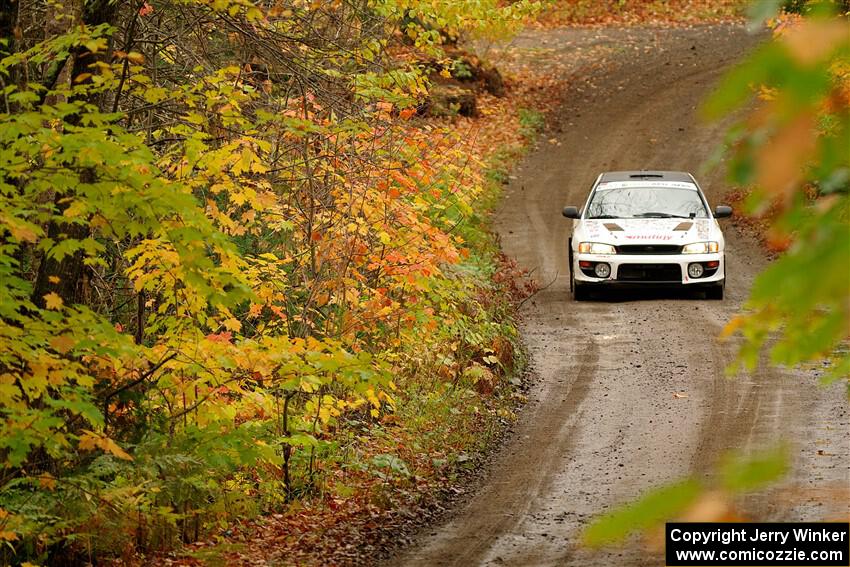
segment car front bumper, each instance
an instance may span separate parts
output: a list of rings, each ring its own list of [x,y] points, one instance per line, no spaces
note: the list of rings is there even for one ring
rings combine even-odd
[[[617,285],[692,285],[697,286],[722,282],[725,278],[725,261],[723,252],[707,254],[684,254],[662,255],[638,254],[586,254],[574,253],[572,271],[575,281],[584,284]],[[688,273],[689,264],[702,264],[704,273],[703,277],[693,278]],[[595,266],[601,262],[610,266],[610,274],[604,278],[595,276]],[[709,269],[715,262],[717,267]]]

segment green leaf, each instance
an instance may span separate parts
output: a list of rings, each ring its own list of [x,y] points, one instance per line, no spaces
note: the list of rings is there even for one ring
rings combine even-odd
[[[788,468],[788,451],[784,446],[762,452],[747,458],[729,458],[720,469],[721,481],[723,487],[729,491],[738,493],[757,489],[784,476]]]
[[[595,520],[584,532],[583,537],[585,544],[594,547],[621,541],[634,532],[640,531],[674,517],[688,507],[700,494],[703,486],[695,480],[689,479],[677,483],[650,491],[637,501],[620,508]]]

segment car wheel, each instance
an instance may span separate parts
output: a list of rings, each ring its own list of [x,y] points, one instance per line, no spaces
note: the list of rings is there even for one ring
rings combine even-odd
[[[572,285],[573,293],[573,299],[576,301],[586,301],[589,297],[589,291],[586,286],[580,285],[573,280],[573,287]]]
[[[706,290],[706,298],[714,300],[722,300],[724,297],[724,293],[725,281],[724,281]]]

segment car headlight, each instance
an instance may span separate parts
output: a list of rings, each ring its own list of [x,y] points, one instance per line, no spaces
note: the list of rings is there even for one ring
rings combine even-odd
[[[707,242],[699,242],[685,245],[682,250],[682,254],[696,254],[717,253],[719,250],[719,243],[714,241]]]
[[[616,250],[614,246],[606,244],[591,242],[580,242],[578,248],[578,253],[605,254],[616,254]]]

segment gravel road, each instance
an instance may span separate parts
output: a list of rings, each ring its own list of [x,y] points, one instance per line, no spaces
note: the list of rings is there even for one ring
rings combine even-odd
[[[816,371],[762,369],[754,374],[727,380],[722,371],[733,358],[735,346],[715,338],[746,297],[755,274],[769,262],[756,245],[726,222],[728,271],[727,298],[721,302],[673,293],[639,293],[580,303],[570,301],[566,245],[570,222],[559,215],[563,205],[581,205],[599,171],[625,169],[670,169],[696,172],[711,205],[720,204],[727,189],[721,168],[700,173],[700,169],[723,139],[725,124],[703,124],[697,116],[697,107],[725,70],[757,43],[742,28],[732,25],[674,29],[584,30],[530,31],[515,40],[514,49],[526,49],[539,65],[560,57],[558,72],[573,73],[561,109],[538,147],[528,155],[515,174],[495,221],[505,251],[531,270],[545,288],[523,307],[523,330],[535,383],[513,434],[496,457],[480,488],[441,525],[424,531],[417,543],[390,562],[401,565],[662,565],[663,559],[634,541],[621,548],[590,552],[577,546],[579,534],[593,516],[639,495],[645,490],[689,474],[710,475],[717,458],[731,448],[747,453],[783,440],[791,443],[792,472],[779,488],[741,499],[742,512],[756,519],[775,520],[847,518],[850,480],[850,413],[844,387],[818,388]]]

